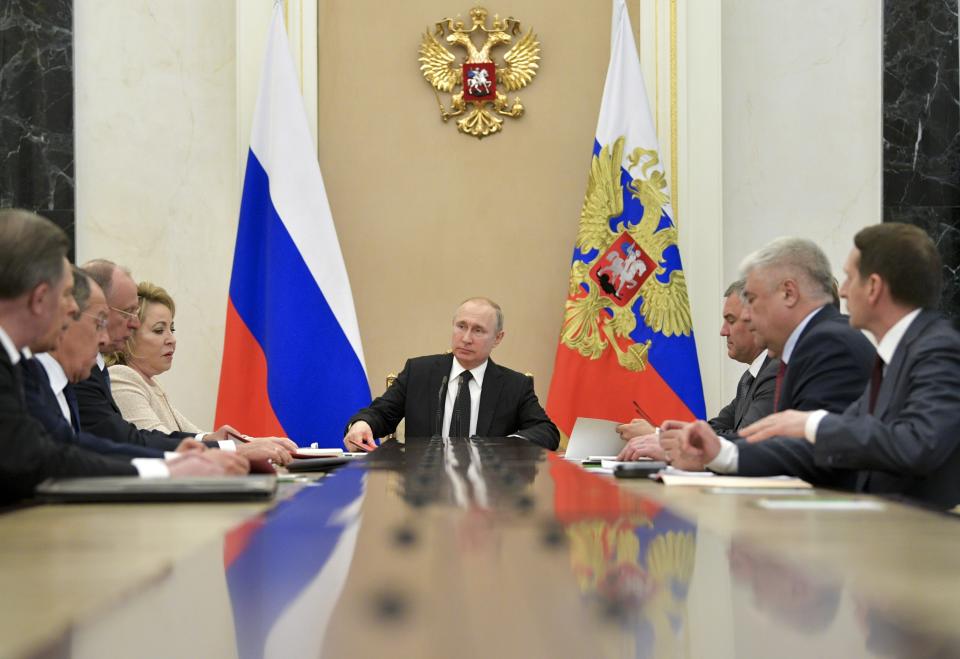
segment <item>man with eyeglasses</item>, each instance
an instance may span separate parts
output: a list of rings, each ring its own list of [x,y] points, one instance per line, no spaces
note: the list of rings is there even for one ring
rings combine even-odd
[[[45,427],[51,438],[65,444],[72,444],[97,453],[125,459],[144,458],[133,463],[142,477],[168,477],[172,475],[214,475],[215,466],[226,460],[223,466],[226,473],[243,473],[243,462],[233,465],[231,456],[212,453],[204,458],[210,469],[183,474],[178,452],[167,455],[161,450],[133,444],[116,442],[80,431],[74,384],[88,377],[101,345],[107,342],[107,306],[105,296],[98,285],[74,266],[73,271],[73,295],[78,308],[53,348],[25,359],[23,365],[24,387],[28,412]],[[48,347],[41,340],[30,347],[41,352]],[[184,442],[184,452],[191,450],[196,442]],[[198,467],[188,461],[187,468]]]
[[[237,452],[252,460],[268,460],[281,465],[289,464],[297,445],[287,438],[255,438],[247,443],[237,443],[229,438],[241,434],[227,425],[213,432],[195,434],[180,432],[165,433],[160,431],[140,429],[124,419],[112,396],[109,377],[103,355],[121,350],[134,331],[140,326],[137,286],[129,270],[105,259],[95,259],[84,264],[81,270],[102,289],[106,299],[107,311],[107,340],[102,344],[94,366],[89,370],[89,376],[75,386],[81,427],[84,431],[113,440],[168,451],[175,451],[184,439],[199,440],[208,447]]]
[[[65,233],[48,220],[28,211],[17,209],[0,209],[0,505],[30,497],[37,484],[48,478],[87,476],[136,476],[139,470],[129,459],[100,455],[76,445],[56,441],[28,411],[24,387],[25,363],[29,360],[23,351],[30,346],[46,349],[54,347],[78,310],[73,293],[73,276],[66,258],[68,243]],[[224,464],[232,465],[230,473],[246,473],[250,464],[238,456],[223,456],[222,464],[203,455],[186,455],[169,464],[170,476],[225,474]]]

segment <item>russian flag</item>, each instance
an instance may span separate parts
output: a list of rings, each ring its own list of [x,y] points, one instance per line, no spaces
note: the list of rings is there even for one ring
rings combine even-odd
[[[371,402],[351,290],[308,125],[283,24],[281,2],[274,7],[260,87],[255,110],[243,191],[228,303],[224,347],[215,425],[227,423],[254,436],[288,436],[300,445],[341,446],[344,426],[352,413]]]
[[[611,49],[578,234],[573,252],[565,313],[546,410],[560,429],[569,435],[578,416],[625,422],[640,415],[657,424],[666,419],[692,420],[705,417],[703,392],[674,214],[625,1],[613,0]]]

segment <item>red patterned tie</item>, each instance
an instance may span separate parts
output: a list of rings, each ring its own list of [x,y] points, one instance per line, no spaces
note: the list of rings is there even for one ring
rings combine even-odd
[[[875,408],[877,399],[883,376],[883,369],[884,363],[881,357],[878,355],[876,359],[874,368],[872,373],[870,387],[869,413],[873,413]]]
[[[779,402],[782,383],[787,369],[787,364],[781,361],[779,365],[776,377],[775,387],[774,406],[773,411],[776,412],[779,410]]]

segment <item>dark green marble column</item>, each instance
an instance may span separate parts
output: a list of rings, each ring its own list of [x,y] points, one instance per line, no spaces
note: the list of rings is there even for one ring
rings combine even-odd
[[[0,0],[0,207],[21,207],[33,210],[55,221],[67,231],[73,242],[75,213],[74,164],[73,10],[72,0]]]
[[[942,302],[944,311],[954,318],[960,318],[960,68],[958,64],[958,0],[884,0],[883,154],[884,167],[883,184],[884,221],[908,222],[923,227],[937,241],[944,263],[945,287]]]

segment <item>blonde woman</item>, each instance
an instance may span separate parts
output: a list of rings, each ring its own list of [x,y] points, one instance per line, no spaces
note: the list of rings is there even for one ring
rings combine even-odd
[[[175,304],[171,296],[163,288],[149,282],[141,282],[138,286],[139,307],[138,316],[140,324],[128,341],[124,350],[108,358],[112,394],[123,418],[142,429],[172,432],[203,433],[202,429],[185,417],[171,402],[155,377],[170,370],[177,344],[174,324]],[[269,456],[285,465],[291,459],[290,452],[296,450],[296,445],[287,438],[265,438],[287,450]],[[245,445],[244,453],[257,450],[252,446]],[[227,425],[223,427],[232,434],[236,431]]]
[[[201,428],[189,420],[172,405],[166,393],[155,378],[171,368],[176,345],[174,320],[175,304],[171,297],[164,289],[149,282],[143,282],[138,285],[140,327],[136,330],[128,341],[124,351],[114,355],[109,362],[113,364],[109,367],[111,390],[123,417],[141,429],[162,431],[168,433],[178,431],[192,433],[202,432]]]

